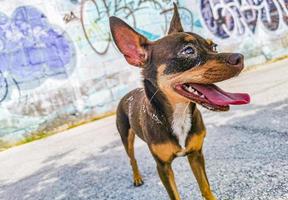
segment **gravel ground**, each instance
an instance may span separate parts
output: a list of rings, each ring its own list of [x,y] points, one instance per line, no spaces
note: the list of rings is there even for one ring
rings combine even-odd
[[[168,198],[157,174],[154,162],[146,146],[138,140],[136,146],[136,157],[145,182],[143,186],[135,188],[132,183],[132,176],[129,163],[114,125],[114,117],[110,117],[45,139],[11,149],[0,153],[0,199],[7,200],[37,199],[42,200],[66,199],[129,200],[144,200],[151,199],[164,200]],[[206,158],[207,172],[213,191],[220,200],[288,200],[288,94],[287,90],[288,82],[288,74],[287,61],[282,61],[277,63],[261,67],[223,85],[229,86],[232,91],[240,90],[247,91],[253,96],[251,105],[235,107],[229,113],[215,113],[204,111],[203,113],[208,132],[204,147],[204,153]],[[177,185],[183,200],[189,199],[198,200],[202,199],[198,187],[187,162],[186,158],[177,158],[173,164]]]

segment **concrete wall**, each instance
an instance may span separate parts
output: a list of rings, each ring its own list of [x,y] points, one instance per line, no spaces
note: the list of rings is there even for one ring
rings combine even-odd
[[[14,0],[0,0],[0,146],[6,142],[13,142],[18,141],[32,134],[44,134],[48,132],[58,131],[92,118],[102,113],[114,110],[120,97],[129,90],[140,85],[138,69],[128,66],[111,41],[108,24],[108,17],[114,15],[122,18],[151,40],[155,40],[162,36],[166,33],[172,13],[172,1],[168,0],[157,1],[153,0],[87,0],[82,3],[78,0],[32,0],[28,1]],[[263,63],[268,60],[288,54],[288,0],[282,0],[192,0],[178,0],[179,9],[186,31],[193,31],[213,40],[218,43],[220,50],[243,52],[246,56],[246,64],[250,65]]]

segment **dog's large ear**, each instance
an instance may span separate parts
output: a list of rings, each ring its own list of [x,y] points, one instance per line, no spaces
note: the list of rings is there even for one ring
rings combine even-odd
[[[173,3],[174,7],[174,14],[170,23],[170,27],[168,33],[169,34],[180,32],[184,32],[184,30],[182,26],[178,10],[176,3]]]
[[[138,33],[132,28],[130,26],[120,19],[116,17],[110,17],[110,27],[112,35],[113,38],[115,43],[120,51],[122,53],[129,64],[140,67],[143,67],[147,61],[148,56],[147,49],[149,42],[145,37]]]

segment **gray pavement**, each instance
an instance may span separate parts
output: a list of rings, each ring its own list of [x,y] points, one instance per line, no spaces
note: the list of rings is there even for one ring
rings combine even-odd
[[[157,174],[154,162],[145,144],[137,139],[136,146],[136,157],[145,182],[144,186],[133,188],[130,166],[114,124],[115,118],[110,117],[31,143],[0,152],[0,199],[7,200],[37,199],[42,200],[67,199],[128,200],[164,200],[168,198]],[[214,113],[202,109],[208,132],[205,142],[204,151],[206,158],[207,171],[213,191],[220,200],[288,200],[288,65],[288,61],[284,60],[273,64],[266,65],[245,73],[233,80],[221,83],[221,85],[225,90],[237,92],[250,92],[253,102],[249,105],[233,107],[229,113]],[[183,200],[201,200],[200,193],[187,161],[185,158],[179,158],[174,161],[173,166],[179,191]]]

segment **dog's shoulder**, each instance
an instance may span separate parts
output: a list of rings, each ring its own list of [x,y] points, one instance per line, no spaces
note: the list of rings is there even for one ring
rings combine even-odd
[[[121,109],[127,112],[132,109],[133,106],[134,110],[136,105],[136,108],[139,104],[139,102],[142,102],[144,97],[145,97],[145,93],[143,88],[137,88],[127,93],[120,101],[118,105],[118,110]]]
[[[145,95],[144,89],[142,88],[137,88],[129,92],[121,99],[120,103],[127,103],[136,102],[142,99]]]

